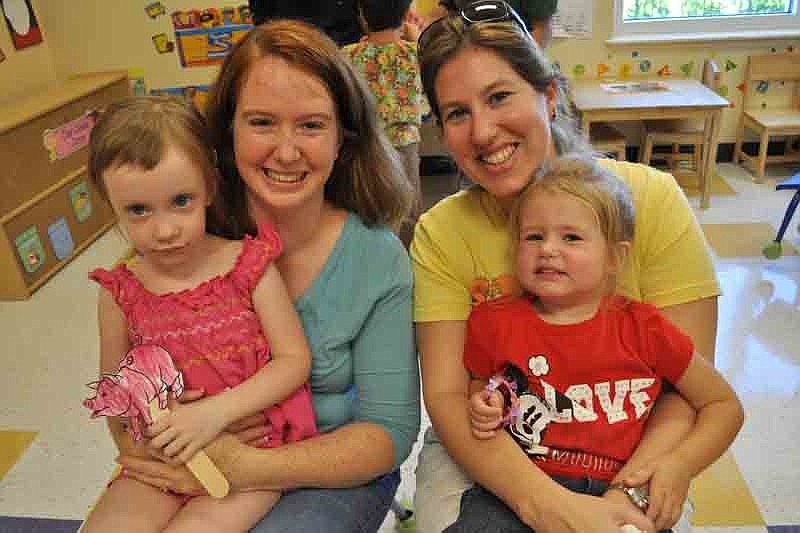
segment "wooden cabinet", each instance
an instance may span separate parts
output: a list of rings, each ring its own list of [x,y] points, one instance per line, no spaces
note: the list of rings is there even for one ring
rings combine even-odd
[[[88,135],[98,112],[110,103],[130,94],[126,72],[117,71],[80,75],[22,98],[0,104],[0,300],[25,299],[105,231],[115,223],[113,211],[89,182],[86,172]]]

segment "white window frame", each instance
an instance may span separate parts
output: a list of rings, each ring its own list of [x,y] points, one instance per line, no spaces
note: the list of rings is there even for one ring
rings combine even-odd
[[[794,38],[800,37],[800,0],[794,0],[793,13],[776,15],[746,15],[702,18],[635,21],[623,22],[624,10],[624,0],[614,0],[614,31],[609,43],[614,44],[667,41],[712,41],[716,40]]]

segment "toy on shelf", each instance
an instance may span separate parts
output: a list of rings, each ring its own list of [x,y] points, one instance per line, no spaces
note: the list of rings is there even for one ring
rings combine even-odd
[[[781,242],[797,207],[800,202],[800,172],[791,177],[776,186],[776,190],[794,190],[795,194],[790,201],[785,212],[783,219],[775,240],[766,245],[762,251],[764,256],[768,259],[775,260],[781,257],[783,252]]]
[[[130,418],[128,430],[136,442],[142,438],[142,421],[147,425],[169,412],[167,402],[170,392],[177,398],[182,394],[184,387],[182,375],[176,368],[168,352],[159,346],[146,344],[133,347],[122,360],[116,373],[103,375],[101,379],[87,385],[97,392],[94,397],[86,399],[83,404],[92,411],[91,418],[103,416],[121,416]],[[212,497],[221,498],[229,493],[229,483],[202,449],[186,465]]]

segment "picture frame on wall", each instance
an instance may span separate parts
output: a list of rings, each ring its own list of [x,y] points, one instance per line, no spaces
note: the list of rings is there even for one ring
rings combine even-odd
[[[42,33],[31,4],[29,0],[0,0],[0,6],[2,9],[10,34],[15,49],[20,50],[38,44],[42,42]]]

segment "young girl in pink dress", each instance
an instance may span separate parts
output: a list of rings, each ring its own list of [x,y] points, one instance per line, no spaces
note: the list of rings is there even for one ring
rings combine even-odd
[[[232,423],[262,410],[268,430],[261,446],[273,447],[317,434],[308,384],[311,356],[300,322],[275,263],[283,248],[273,227],[262,225],[259,238],[233,242],[206,232],[220,221],[212,205],[218,182],[215,153],[208,140],[204,119],[190,104],[168,97],[131,98],[110,106],[93,129],[90,147],[89,175],[113,207],[121,227],[137,252],[133,261],[110,270],[96,269],[89,277],[101,285],[98,304],[101,373],[113,372],[130,348],[139,344],[154,344],[168,350],[188,389],[204,390],[205,398],[175,408],[148,428],[152,446],[159,448],[170,461],[184,463]],[[85,533],[97,531],[175,532],[184,531],[247,531],[276,503],[280,492],[262,491],[233,493],[218,501],[204,495],[188,499],[122,474],[106,490],[81,530]],[[132,453],[138,448],[125,431],[122,419],[109,417],[109,428],[120,453]]]

